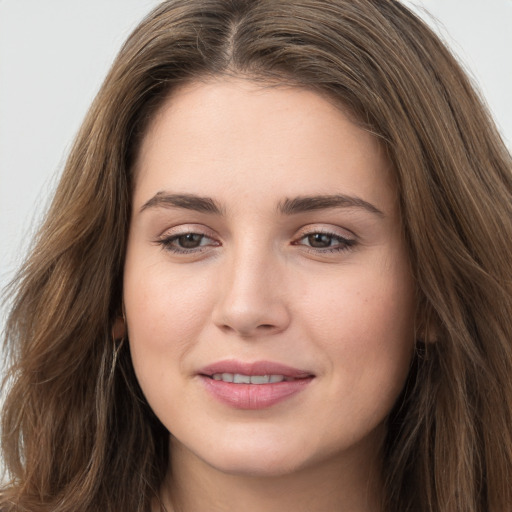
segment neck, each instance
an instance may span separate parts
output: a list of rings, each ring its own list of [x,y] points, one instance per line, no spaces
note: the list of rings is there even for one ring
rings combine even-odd
[[[239,509],[245,512],[281,512],[286,509],[296,512],[323,512],[327,511],[348,512],[382,512],[381,500],[382,490],[380,456],[380,450],[375,450],[375,445],[368,447],[366,457],[362,458],[360,446],[356,454],[336,454],[330,459],[280,475],[264,475],[233,474],[218,470],[197,457],[185,447],[173,439],[171,445],[171,468],[162,490],[163,502],[168,512],[189,512],[201,510],[208,510],[214,512],[228,512]]]

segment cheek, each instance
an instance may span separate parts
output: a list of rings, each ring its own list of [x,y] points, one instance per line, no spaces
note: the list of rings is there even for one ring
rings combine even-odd
[[[377,346],[386,339],[402,339],[412,337],[414,322],[414,295],[411,279],[401,273],[392,272],[385,275],[380,272],[358,271],[357,269],[339,275],[327,276],[320,281],[311,282],[301,293],[304,298],[301,308],[306,314],[300,315],[309,322],[311,329],[325,330],[325,342],[340,347],[339,340],[344,342],[340,345],[347,346],[364,344],[360,348],[373,344]]]
[[[323,286],[313,286],[303,295],[308,298],[303,303],[303,316],[308,335],[329,357],[328,365],[332,379],[333,400],[337,400],[336,389],[345,389],[362,403],[385,399],[386,407],[392,406],[405,381],[414,347],[414,322],[415,306],[412,279],[399,268],[380,272],[367,271],[359,276],[357,271],[346,273],[343,278],[327,280]]]
[[[153,263],[149,261],[142,265],[143,259],[127,258],[124,283],[124,299],[132,359],[137,374],[142,385],[148,376],[156,378],[159,368],[163,372],[171,366],[178,365],[185,355],[195,344],[209,316],[211,300],[205,283],[196,275],[187,276],[185,271],[171,273],[165,262]]]

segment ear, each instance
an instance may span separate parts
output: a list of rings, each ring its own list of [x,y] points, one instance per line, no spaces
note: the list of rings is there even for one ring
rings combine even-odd
[[[126,327],[124,318],[122,316],[118,316],[115,321],[112,327],[112,336],[114,340],[119,340],[125,337],[126,335]]]
[[[439,320],[438,316],[431,306],[425,303],[424,303],[419,306],[417,313],[416,334],[416,339],[426,344],[436,343],[438,341],[440,332],[439,325]]]
[[[428,324],[417,334],[419,334],[418,338],[426,344],[432,344],[438,342],[438,330],[436,326],[432,324]]]

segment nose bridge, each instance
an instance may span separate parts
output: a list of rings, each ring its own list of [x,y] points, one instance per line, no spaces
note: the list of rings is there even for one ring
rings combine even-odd
[[[222,329],[232,331],[244,336],[259,335],[266,333],[274,333],[284,330],[289,322],[289,317],[283,287],[282,263],[278,255],[266,245],[248,238],[238,244],[229,252],[224,263],[225,267],[220,276],[219,295],[215,310],[214,321]]]

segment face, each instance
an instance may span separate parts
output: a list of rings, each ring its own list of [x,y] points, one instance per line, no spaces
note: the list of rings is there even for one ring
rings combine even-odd
[[[247,80],[221,79],[184,86],[173,93],[153,121],[143,141],[136,167],[136,179],[124,277],[124,299],[130,348],[136,375],[152,409],[172,434],[172,446],[221,471],[249,474],[283,474],[375,449],[382,436],[384,422],[405,382],[413,347],[414,289],[399,222],[396,194],[389,165],[375,138],[351,122],[339,109],[316,93],[298,88],[261,86]]]

